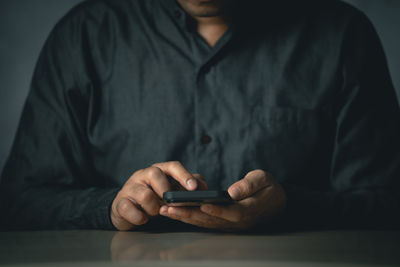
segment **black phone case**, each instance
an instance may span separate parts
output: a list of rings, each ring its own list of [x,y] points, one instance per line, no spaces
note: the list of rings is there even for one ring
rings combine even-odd
[[[163,198],[165,202],[174,206],[198,206],[202,204],[208,203],[217,204],[229,204],[233,202],[227,191],[217,191],[210,190],[206,191],[171,191],[163,193]]]

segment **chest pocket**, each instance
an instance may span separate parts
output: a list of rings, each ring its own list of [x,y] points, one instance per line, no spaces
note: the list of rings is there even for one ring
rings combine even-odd
[[[290,181],[294,183],[304,184],[305,180],[316,185],[320,183],[326,183],[317,177],[328,179],[329,175],[329,167],[333,141],[334,131],[334,124],[331,116],[329,112],[322,110],[316,110],[287,107],[268,107],[258,106],[253,109],[251,119],[249,145],[250,156],[254,165],[253,168],[260,168],[269,171],[279,182]]]

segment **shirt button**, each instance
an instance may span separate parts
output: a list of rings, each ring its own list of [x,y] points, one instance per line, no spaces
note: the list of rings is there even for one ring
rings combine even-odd
[[[203,135],[201,138],[201,143],[204,144],[209,144],[212,140],[212,138],[211,137],[207,135]]]
[[[179,10],[175,10],[175,12],[174,13],[176,18],[179,19],[180,19],[182,14],[181,13]]]

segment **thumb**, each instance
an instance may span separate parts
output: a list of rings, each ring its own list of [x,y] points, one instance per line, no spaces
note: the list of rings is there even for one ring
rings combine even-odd
[[[271,182],[269,176],[265,171],[260,170],[256,170],[250,172],[242,179],[235,183],[229,187],[228,192],[232,199],[238,201],[249,197],[256,193],[260,190],[266,187],[271,185]]]

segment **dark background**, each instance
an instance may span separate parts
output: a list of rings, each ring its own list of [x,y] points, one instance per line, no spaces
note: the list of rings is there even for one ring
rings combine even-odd
[[[11,146],[25,99],[28,93],[31,76],[40,50],[47,36],[54,25],[71,7],[83,0],[0,0],[0,173],[3,167]],[[400,48],[400,0],[345,0],[358,7],[367,14],[375,26],[382,40],[389,64],[393,81],[397,90],[398,96],[400,96]]]

